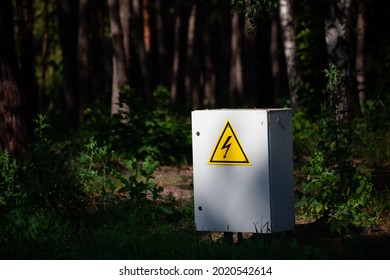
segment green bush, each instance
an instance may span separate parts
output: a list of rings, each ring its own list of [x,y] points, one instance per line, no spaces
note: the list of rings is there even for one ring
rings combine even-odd
[[[84,149],[81,150],[79,154],[75,159],[71,159],[72,165],[76,171],[77,177],[80,183],[83,187],[83,192],[89,197],[98,197],[103,201],[112,198],[117,187],[114,179],[118,168],[114,158],[115,154],[110,148],[110,146],[100,146],[98,142],[92,136],[87,144],[84,145]]]
[[[314,153],[317,148],[318,144],[320,141],[318,124],[308,118],[306,113],[303,110],[299,109],[294,112],[292,120],[292,128],[294,155],[295,160],[302,160],[304,157]]]
[[[0,210],[2,217],[0,221],[0,232],[1,242],[20,244],[26,241],[46,236],[60,220],[69,218],[79,212],[83,207],[84,196],[73,172],[67,161],[67,154],[55,150],[47,132],[50,128],[43,116],[39,116],[36,122],[37,127],[35,131],[36,140],[31,148],[31,152],[23,162],[18,164],[7,151],[0,156],[1,175],[0,180]]]
[[[308,175],[301,185],[304,196],[296,204],[297,207],[305,206],[308,214],[318,218],[323,218],[330,226],[332,231],[343,232],[349,232],[356,228],[366,228],[378,224],[381,210],[372,200],[373,183],[372,182],[371,174],[360,165],[356,168],[351,168],[350,174],[342,173],[337,169],[328,167],[325,163],[325,158],[321,152],[316,152],[310,160],[309,164],[303,168],[303,172]]]
[[[4,210],[5,209],[9,210],[9,209],[20,204],[24,201],[26,195],[24,194],[19,181],[19,167],[16,160],[10,154],[6,149],[5,152],[0,155],[0,209]]]
[[[159,165],[159,161],[154,161],[151,156],[147,156],[142,163],[140,167],[138,167],[138,163],[135,158],[125,161],[126,166],[130,172],[130,176],[126,179],[124,175],[119,175],[119,179],[122,183],[123,187],[119,189],[119,192],[128,194],[130,200],[138,202],[143,202],[147,200],[147,195],[151,193],[154,202],[159,197],[159,193],[163,190],[162,187],[158,187],[153,178],[153,174]]]
[[[126,117],[125,123],[132,132],[131,143],[135,144],[134,150],[133,154],[140,158],[151,155],[162,163],[187,163],[191,152],[191,135],[189,117],[182,117],[174,111],[170,101],[170,92],[164,87],[160,86],[153,92],[153,101],[150,106],[141,98],[135,95],[134,91],[124,88],[121,94],[123,104],[130,108],[130,112],[124,112]]]
[[[356,148],[353,151],[354,157],[360,159],[371,162],[377,165],[381,165],[387,161],[390,157],[390,123],[388,120],[390,116],[390,112],[388,110],[388,105],[386,105],[386,100],[367,100],[360,106],[363,107],[361,116],[354,121],[353,125],[355,133],[355,137],[353,139],[355,145],[352,147]]]
[[[307,176],[301,183],[303,197],[296,203],[298,208],[304,206],[307,212],[313,215],[317,218],[322,218],[329,224],[332,231],[342,232],[351,231],[355,226],[360,228],[372,226],[378,223],[381,210],[372,203],[372,197],[373,185],[371,173],[362,165],[355,166],[351,157],[352,153],[352,140],[354,136],[351,128],[343,124],[339,119],[339,114],[344,112],[338,112],[337,105],[341,102],[336,89],[343,81],[340,73],[334,66],[331,72],[326,71],[326,75],[329,81],[324,93],[329,96],[327,102],[323,105],[318,123],[320,139],[317,150],[312,156],[308,164],[302,170]]]
[[[48,257],[52,256],[56,257],[73,255],[77,249],[77,235],[85,233],[83,227],[87,213],[113,207],[120,209],[117,193],[126,194],[125,203],[130,207],[126,209],[131,217],[134,217],[139,227],[152,221],[156,225],[164,216],[173,214],[173,208],[162,203],[155,203],[160,196],[162,188],[157,186],[153,179],[153,174],[160,164],[149,155],[141,162],[134,158],[124,162],[124,167],[119,160],[113,161],[113,154],[107,146],[100,146],[92,136],[78,155],[73,158],[66,149],[61,149],[53,143],[49,136],[51,127],[42,115],[36,120],[37,128],[35,132],[36,140],[31,148],[31,153],[23,163],[18,163],[7,151],[0,155],[0,254],[0,258],[15,255],[15,251],[26,258],[43,256]],[[94,208],[87,202],[96,198],[101,202]],[[39,254],[27,251],[42,247]],[[24,249],[25,243],[29,245]]]
[[[153,92],[153,99],[150,101],[146,101],[131,88],[127,87],[122,87],[120,95],[120,111],[112,116],[108,112],[104,112],[100,109],[89,110],[89,119],[82,131],[81,139],[88,139],[93,136],[95,140],[103,146],[109,146],[113,150],[125,157],[135,157],[139,159],[144,157],[150,155],[163,164],[185,164],[190,161],[191,153],[191,130],[189,114],[184,116],[178,112],[172,107],[170,99],[170,92],[164,87],[160,86]]]

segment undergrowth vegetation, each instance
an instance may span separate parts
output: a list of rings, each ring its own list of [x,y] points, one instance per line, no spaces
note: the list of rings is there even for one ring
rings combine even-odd
[[[329,81],[323,93],[329,97],[323,105],[317,122],[319,141],[309,160],[302,168],[302,172],[305,176],[301,182],[301,196],[296,207],[304,207],[304,212],[308,215],[323,219],[325,223],[329,224],[331,230],[341,233],[374,226],[378,224],[381,212],[385,210],[385,203],[376,204],[373,200],[373,193],[374,189],[372,173],[363,163],[356,163],[355,159],[361,157],[355,157],[352,152],[354,149],[359,152],[358,143],[352,139],[357,139],[361,136],[355,133],[353,128],[339,119],[347,118],[347,112],[340,112],[337,105],[341,103],[337,90],[338,86],[344,82],[340,71],[333,66],[331,71],[324,71]]]
[[[195,233],[193,222],[193,203],[176,200],[172,195],[162,196],[163,186],[158,185],[154,179],[154,174],[160,165],[183,165],[191,163],[191,137],[189,116],[178,113],[170,104],[168,91],[160,86],[154,93],[155,102],[152,106],[140,99],[132,89],[126,88],[122,90],[122,111],[112,117],[98,108],[89,110],[89,119],[85,126],[74,135],[59,139],[46,117],[40,116],[36,121],[35,140],[30,155],[22,162],[18,162],[6,151],[0,155],[0,258],[29,259],[254,259],[300,259],[351,258],[352,254],[348,248],[362,247],[363,253],[357,258],[379,257],[370,253],[365,254],[359,239],[348,239],[346,243],[347,252],[329,251],[326,244],[308,245],[287,234],[280,236],[266,236],[256,235],[237,246],[222,240],[204,240]],[[386,181],[379,186],[375,178],[374,169],[388,160],[390,155],[389,146],[390,137],[388,128],[372,126],[376,118],[384,118],[375,109],[378,103],[367,101],[366,113],[350,127],[341,127],[335,118],[335,100],[329,99],[316,119],[311,119],[302,111],[295,112],[293,120],[297,194],[296,208],[299,215],[319,219],[337,234],[356,234],[356,229],[371,228],[379,223],[381,213],[389,210],[389,193]],[[332,85],[339,77],[336,70],[335,76],[327,75]],[[330,93],[333,89],[329,87],[325,93]],[[371,242],[366,245],[370,252]]]

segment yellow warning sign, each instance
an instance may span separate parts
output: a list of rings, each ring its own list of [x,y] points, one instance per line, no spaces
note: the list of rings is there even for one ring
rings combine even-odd
[[[249,159],[245,153],[243,147],[242,147],[238,138],[232,126],[228,119],[224,128],[217,142],[210,158],[207,164],[230,165],[252,165]]]

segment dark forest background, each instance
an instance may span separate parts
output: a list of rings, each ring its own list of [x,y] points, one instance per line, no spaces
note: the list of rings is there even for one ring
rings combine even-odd
[[[229,108],[265,108],[288,107],[293,109],[293,127],[296,210],[301,217],[310,217],[324,223],[332,233],[353,234],[377,227],[389,214],[390,102],[390,34],[389,29],[390,1],[381,0],[154,0],[0,0],[0,245],[1,256],[43,258],[113,258],[129,257],[151,258],[159,256],[151,247],[168,246],[172,253],[161,258],[184,257],[193,249],[185,247],[189,232],[193,231],[193,206],[172,196],[162,199],[162,188],[154,180],[154,174],[160,166],[191,166],[191,140],[190,111],[196,109]],[[287,250],[306,252],[303,258],[323,257],[294,243],[285,248],[279,247],[282,259]],[[135,250],[123,256],[118,238]],[[249,255],[239,252],[242,258],[262,257],[253,252]],[[175,233],[179,247],[167,242]],[[330,254],[325,257],[355,256],[349,251],[344,255]],[[34,255],[34,248],[46,247],[40,255]],[[203,250],[209,245],[193,240]],[[204,254],[198,257],[211,258],[211,249]],[[225,247],[220,247],[220,256],[226,256]],[[153,239],[157,231],[163,243]],[[361,243],[347,248],[361,248]],[[127,227],[129,223],[134,226],[130,232]],[[77,247],[82,240],[85,247]]]
[[[173,104],[185,110],[207,108],[234,107],[273,107],[282,106],[299,107],[308,111],[311,115],[317,113],[324,98],[322,93],[326,82],[324,71],[334,64],[346,70],[350,89],[350,106],[358,114],[363,111],[364,101],[374,100],[386,105],[388,101],[389,37],[387,30],[388,5],[386,1],[341,1],[349,4],[344,12],[341,8],[332,16],[332,8],[338,1],[281,1],[289,4],[282,17],[277,1],[153,1],[149,0],[119,1],[88,0],[50,1],[7,1],[1,4],[2,21],[1,56],[12,68],[32,117],[40,112],[60,119],[66,127],[75,128],[86,121],[85,110],[98,105],[106,107],[113,113],[117,112],[118,88],[128,85],[147,102],[151,102],[153,92],[160,84],[169,90]],[[326,41],[332,31],[332,21],[340,24],[340,49],[332,55]],[[2,88],[6,88],[8,82],[2,74]],[[364,80],[358,86],[357,75],[361,75]],[[1,103],[5,103],[3,90]],[[292,101],[290,94],[296,95]]]

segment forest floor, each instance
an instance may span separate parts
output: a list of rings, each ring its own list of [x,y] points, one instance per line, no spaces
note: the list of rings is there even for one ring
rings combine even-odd
[[[342,251],[346,249],[352,251],[347,254],[354,254],[349,258],[357,258],[390,259],[390,211],[382,213],[379,225],[365,230],[355,235],[342,235],[331,233],[329,229],[325,224],[300,215],[296,213],[295,222],[295,228],[293,236],[299,243],[321,249],[326,248],[331,251],[333,256],[337,255],[346,256]],[[164,197],[173,197],[176,203],[191,204],[193,200],[193,174],[191,166],[175,167],[162,166],[156,171],[155,176],[156,183],[164,188],[162,195]],[[214,232],[206,235],[214,241],[224,236],[222,233]],[[359,248],[353,248],[361,246],[366,247],[361,249],[365,251],[359,258]],[[243,233],[244,238],[251,238],[252,234],[248,233]],[[237,243],[237,236],[235,233],[233,241]],[[390,175],[390,167],[388,172],[386,176]]]

